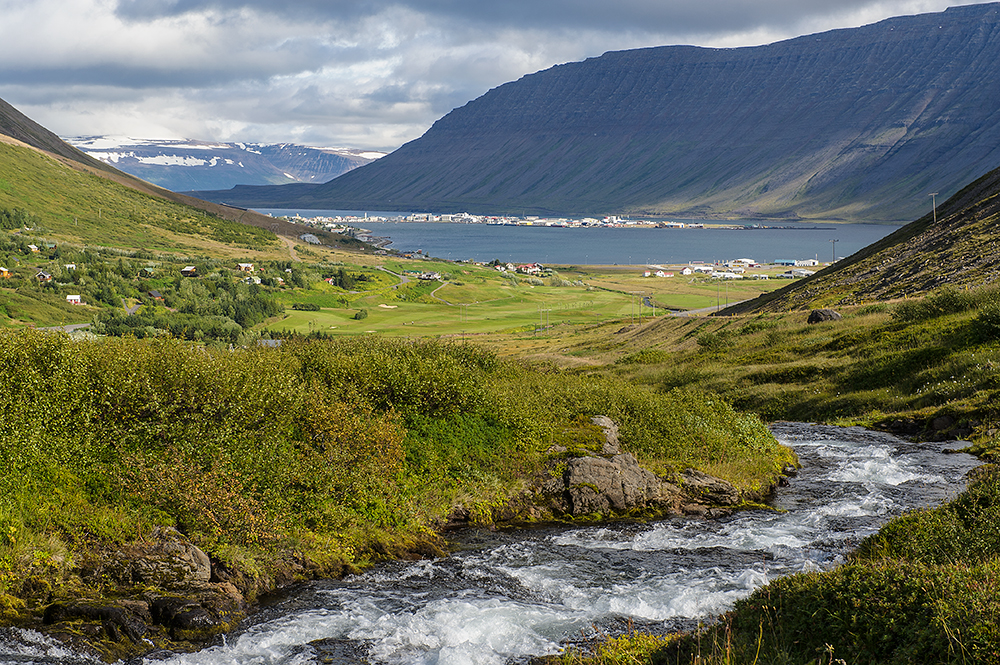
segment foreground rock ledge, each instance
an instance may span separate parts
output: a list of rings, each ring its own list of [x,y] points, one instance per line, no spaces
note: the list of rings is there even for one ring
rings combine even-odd
[[[599,454],[556,459],[550,463],[549,474],[536,479],[532,487],[495,512],[492,516],[495,522],[514,525],[525,522],[576,519],[610,519],[630,517],[661,517],[674,515],[713,518],[730,514],[748,501],[759,502],[766,498],[772,488],[751,496],[742,493],[729,482],[694,469],[687,469],[677,477],[667,480],[640,466],[635,456],[620,451],[617,425],[607,416],[596,416],[590,420],[604,431],[604,443]],[[468,513],[460,508],[452,517],[452,524],[456,526],[469,521]],[[548,452],[558,455],[568,451],[557,447]]]
[[[214,566],[208,555],[173,528],[157,528],[144,543],[121,550],[100,552],[81,567],[80,578],[90,586],[95,597],[81,597],[54,602],[45,607],[41,621],[45,632],[70,643],[74,648],[93,653],[103,658],[119,658],[146,653],[155,648],[182,648],[203,643],[215,635],[232,629],[246,615],[247,601],[236,585],[225,579],[227,573],[219,566]]]

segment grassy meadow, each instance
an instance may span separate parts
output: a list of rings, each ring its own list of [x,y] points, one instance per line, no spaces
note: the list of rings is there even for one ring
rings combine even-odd
[[[638,266],[558,266],[542,277],[504,275],[487,266],[376,255],[374,249],[316,247],[125,188],[17,146],[0,143],[0,213],[19,222],[0,228],[0,318],[0,623],[27,622],[53,600],[123,592],[109,584],[80,574],[109,551],[125,550],[158,526],[175,526],[217,561],[240,573],[247,597],[274,587],[277,572],[297,568],[299,577],[339,574],[383,557],[439,551],[438,530],[459,507],[476,522],[489,525],[529,478],[547,470],[552,446],[587,440],[589,416],[604,414],[617,420],[624,448],[664,477],[692,466],[751,490],[765,487],[793,457],[768,434],[764,422],[781,419],[867,425],[925,439],[954,440],[989,459],[1000,449],[1000,288],[942,288],[922,296],[844,306],[843,319],[809,326],[806,311],[715,317],[685,311],[712,309],[777,289],[787,281],[717,281],[702,277],[645,278]],[[707,631],[688,637],[637,636],[610,641],[590,663],[754,663],[910,662],[927,653],[933,662],[990,663],[1000,661],[997,608],[1000,489],[996,475],[987,474],[949,505],[896,519],[835,572],[788,577],[758,591]],[[92,323],[89,338],[31,331],[29,327]],[[282,337],[280,348],[262,348],[260,338]],[[82,295],[85,305],[68,305],[66,295]],[[253,274],[238,270],[239,262],[254,262]],[[585,662],[572,652],[563,662]]]
[[[636,323],[683,310],[725,306],[727,294],[732,303],[781,287],[782,280],[723,282],[704,277],[644,278],[640,267],[627,270],[609,266],[566,269],[555,266],[551,275],[532,279],[522,275],[506,276],[488,267],[430,261],[386,261],[379,283],[365,286],[363,291],[351,293],[320,283],[298,292],[281,297],[288,307],[293,301],[320,305],[319,311],[286,311],[281,319],[268,322],[266,330],[302,333],[325,332],[333,335],[370,334],[411,337],[528,332],[540,334],[552,329],[612,322]],[[441,273],[443,281],[420,281],[417,275],[425,270]],[[361,309],[367,311],[364,319],[353,318]],[[390,284],[385,280],[395,275]],[[771,268],[772,273],[784,271]]]

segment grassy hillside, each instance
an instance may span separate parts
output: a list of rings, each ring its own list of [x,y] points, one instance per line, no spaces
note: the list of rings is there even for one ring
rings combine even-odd
[[[726,310],[732,314],[847,305],[918,296],[944,285],[960,288],[972,288],[996,282],[1000,275],[1000,169],[990,172],[964,188],[933,211],[871,245],[799,282]]]
[[[230,254],[236,249],[261,252],[278,249],[277,240],[272,232],[223,219],[192,207],[180,205],[121,185],[98,175],[75,170],[37,151],[26,147],[0,142],[0,208],[25,210],[33,216],[34,224],[31,230],[11,229],[31,236],[50,240],[122,248],[141,248],[151,252],[202,253]]]
[[[246,598],[297,578],[333,574],[409,550],[436,551],[434,529],[459,507],[475,521],[491,523],[495,511],[523,489],[522,480],[544,471],[553,444],[573,442],[593,414],[607,414],[620,423],[621,446],[663,474],[689,467],[730,470],[728,477],[744,488],[766,486],[794,456],[777,444],[758,418],[738,414],[723,403],[686,390],[660,396],[614,379],[573,377],[505,361],[471,345],[360,339],[336,341],[287,341],[279,349],[213,350],[169,339],[72,341],[62,334],[0,331],[0,455],[6,462],[0,476],[0,621],[37,622],[51,603],[106,598],[134,600],[165,592],[149,579],[139,583],[119,571],[158,527],[175,526],[213,558]],[[105,645],[105,655],[148,649],[144,643]]]

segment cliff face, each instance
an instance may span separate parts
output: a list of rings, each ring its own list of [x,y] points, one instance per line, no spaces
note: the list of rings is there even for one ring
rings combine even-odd
[[[462,210],[483,212],[646,213],[703,216],[842,218],[856,220],[906,220],[924,214],[933,190],[946,197],[1000,162],[1000,4],[952,8],[942,13],[896,18],[860,28],[832,31],[760,47],[719,49],[673,46],[610,53],[585,61],[556,66],[501,86],[441,118],[422,136],[386,157],[325,184],[306,189],[242,188],[204,195],[236,204],[356,208]]]

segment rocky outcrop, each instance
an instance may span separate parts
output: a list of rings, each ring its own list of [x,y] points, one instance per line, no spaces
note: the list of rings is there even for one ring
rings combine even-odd
[[[245,616],[246,602],[242,593],[234,584],[220,579],[213,571],[213,564],[208,555],[173,528],[158,528],[143,542],[124,549],[97,553],[81,566],[80,576],[99,596],[92,599],[76,598],[56,601],[45,607],[42,621],[50,634],[79,637],[105,657],[121,657],[148,652],[151,645],[176,647],[178,643],[199,643],[216,634],[230,630]]]
[[[590,455],[571,457],[552,467],[554,474],[536,483],[534,506],[530,516],[536,519],[551,516],[557,518],[606,518],[635,515],[659,516],[680,514],[710,517],[726,514],[742,503],[743,498],[735,487],[726,481],[690,468],[676,478],[665,479],[642,467],[634,456],[620,450],[617,425],[607,416],[596,416],[591,421],[603,429],[605,440],[600,456]]]

